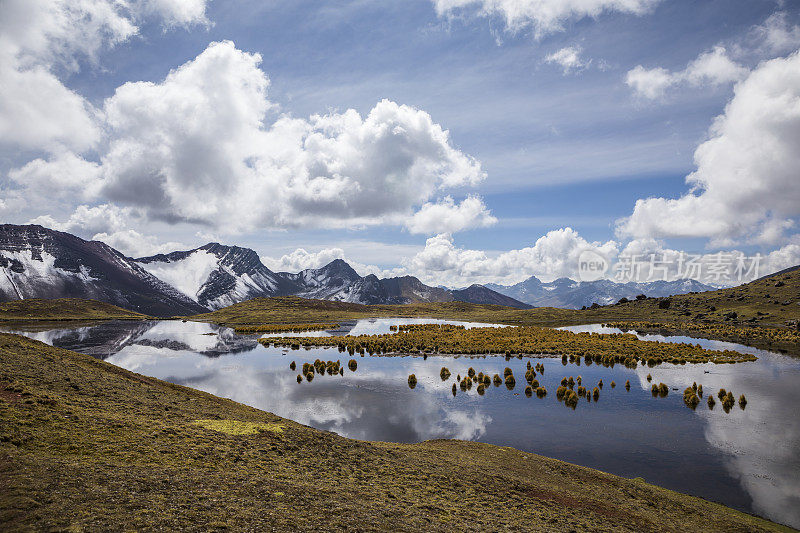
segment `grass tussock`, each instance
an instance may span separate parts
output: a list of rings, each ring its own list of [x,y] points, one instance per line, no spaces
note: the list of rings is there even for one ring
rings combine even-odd
[[[444,367],[442,367],[440,371],[440,377],[442,381],[446,381],[450,378],[451,374],[448,368]]]

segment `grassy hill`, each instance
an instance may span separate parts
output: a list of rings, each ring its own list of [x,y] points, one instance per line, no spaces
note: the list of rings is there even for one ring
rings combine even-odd
[[[18,300],[0,303],[0,321],[41,320],[49,321],[60,320],[95,320],[122,319],[139,320],[149,318],[148,316],[121,308],[114,305],[93,300],[69,298],[61,299],[32,299]]]
[[[318,430],[222,398],[133,373],[92,358],[13,335],[0,335],[0,524],[5,531],[50,530],[206,530],[217,529],[451,531],[455,530],[640,531],[789,531],[785,527],[699,499],[624,478],[511,449],[478,443],[441,440],[409,445],[356,441]]]

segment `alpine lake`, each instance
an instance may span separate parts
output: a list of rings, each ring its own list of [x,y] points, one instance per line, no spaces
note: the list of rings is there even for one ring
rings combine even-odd
[[[334,348],[292,349],[262,346],[257,340],[261,335],[238,334],[232,329],[202,322],[164,321],[112,321],[100,323],[19,323],[0,327],[2,331],[21,334],[57,346],[93,356],[129,370],[224,397],[324,430],[355,439],[400,442],[413,442],[441,438],[467,439],[511,447],[651,483],[704,498],[800,528],[800,392],[800,359],[732,343],[677,336],[638,335],[645,340],[698,344],[707,349],[730,349],[758,356],[758,361],[732,364],[663,364],[637,367],[563,364],[561,358],[432,355],[384,356],[350,356]],[[299,336],[381,334],[400,324],[443,323],[485,327],[490,325],[455,321],[399,318],[346,321],[334,330],[286,334]],[[515,387],[490,385],[482,396],[474,389],[452,393],[452,385],[471,368],[492,376],[510,366],[518,380]],[[592,390],[601,379],[604,385],[596,402],[581,398],[574,410],[556,399],[556,391],[563,377],[581,377],[584,386]],[[301,367],[316,360],[341,362],[344,374],[318,375],[312,382],[296,380]],[[704,398],[717,394],[720,387],[747,396],[746,408],[736,405],[726,413],[720,402],[710,410]],[[524,394],[527,363],[545,366],[535,377],[549,392],[544,398]],[[683,390],[694,383],[702,384],[705,396],[694,411],[683,404]],[[599,324],[563,328],[578,332],[622,332]],[[670,389],[667,397],[651,395],[651,384],[664,382]],[[444,382],[439,374],[445,366],[452,375]],[[416,374],[417,386],[409,387],[408,375]],[[356,359],[356,370],[349,369],[349,359]]]

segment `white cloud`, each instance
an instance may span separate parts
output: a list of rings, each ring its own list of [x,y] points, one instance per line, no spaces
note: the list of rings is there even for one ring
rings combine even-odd
[[[98,164],[87,161],[71,152],[67,151],[59,151],[46,159],[36,159],[19,168],[9,172],[9,178],[21,187],[24,195],[32,204],[47,204],[58,199],[79,199],[86,201],[93,199],[98,195],[101,184],[101,169]]]
[[[115,232],[123,230],[129,223],[130,213],[113,205],[105,204],[96,206],[79,205],[65,222],[59,222],[49,215],[44,215],[33,219],[29,223],[42,225],[56,230],[85,235],[91,235],[106,232]]]
[[[571,228],[563,228],[549,232],[537,240],[533,246],[490,255],[483,251],[458,248],[449,234],[441,234],[427,239],[425,249],[404,262],[405,270],[429,283],[459,286],[469,283],[484,283],[489,282],[514,283],[534,275],[546,281],[561,277],[575,277],[580,254],[585,250],[592,250],[608,258],[617,257],[618,245],[614,240],[603,243],[587,241]]]
[[[438,233],[453,233],[467,229],[481,227],[486,227],[496,224],[497,220],[491,213],[482,200],[476,196],[469,196],[460,203],[456,205],[452,197],[448,196],[436,203],[426,203],[406,222],[406,226],[411,233],[433,234]]]
[[[438,191],[451,187],[477,184],[485,177],[478,162],[452,147],[448,134],[423,111],[386,100],[380,102],[364,117],[354,110],[303,119],[281,116],[270,124],[266,115],[273,106],[266,97],[269,80],[259,68],[260,56],[239,51],[231,42],[213,43],[195,59],[172,71],[162,83],[127,83],[105,102],[104,112],[110,136],[110,149],[102,160],[106,184],[103,193],[112,201],[144,208],[155,218],[198,222],[230,231],[259,228],[319,226],[342,227],[384,223],[400,223]]]
[[[149,235],[144,235],[133,229],[127,229],[110,233],[102,232],[94,235],[91,239],[103,242],[123,253],[127,256],[136,258],[149,256],[161,253],[168,253],[177,250],[181,250],[190,249],[185,245],[178,242],[161,242],[157,237]]]
[[[615,12],[642,15],[649,12],[660,0],[432,0],[438,16],[448,16],[463,12],[474,13],[487,17],[494,16],[502,16],[509,31],[518,31],[527,27],[532,27],[537,37],[563,30],[565,22],[589,17],[598,18],[602,13]]]
[[[210,23],[206,16],[206,0],[144,0],[139,3],[138,10],[141,14],[150,14],[158,16],[166,27],[180,26],[185,27],[193,25],[209,25]]]
[[[545,62],[559,65],[565,75],[574,72],[582,70],[586,68],[591,64],[591,60],[583,60],[580,56],[583,50],[578,46],[569,46],[561,49],[545,57]]]
[[[796,25],[790,25],[786,12],[776,12],[766,19],[763,24],[754,27],[747,39],[753,47],[763,54],[784,54],[796,50],[800,45],[800,26]]]
[[[317,252],[309,252],[302,248],[299,248],[292,252],[284,255],[278,259],[262,256],[260,261],[272,271],[298,272],[302,270],[319,268],[325,265],[336,259],[345,259],[344,251],[340,248],[333,248],[323,249]]]
[[[138,33],[138,20],[145,15],[160,16],[166,26],[185,25],[205,21],[205,0],[150,0],[134,1],[94,0],[4,0],[0,6],[0,93],[0,143],[32,150],[54,151],[64,147],[80,152],[90,149],[99,141],[101,133],[94,109],[83,97],[63,85],[53,71],[58,67],[77,72],[82,61],[96,62],[99,51],[129,39]]]
[[[691,190],[678,199],[652,198],[637,200],[632,216],[618,221],[617,230],[619,236],[644,237],[708,237],[719,243],[729,243],[741,239],[767,243],[779,241],[784,230],[792,226],[800,210],[800,88],[800,53],[762,63],[744,80],[735,87],[734,96],[712,126],[709,139],[698,147],[694,156],[697,170],[686,178]]]
[[[671,72],[666,69],[659,67],[648,69],[639,65],[627,72],[625,83],[633,89],[636,95],[648,99],[653,100],[662,98],[669,88],[683,84],[688,84],[696,87],[709,85],[714,86],[735,82],[746,77],[748,70],[730,59],[725,48],[721,46],[716,46],[710,51],[701,54],[691,62],[681,71]]]

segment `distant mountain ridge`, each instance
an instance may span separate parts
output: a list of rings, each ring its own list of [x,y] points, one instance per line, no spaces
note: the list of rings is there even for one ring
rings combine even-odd
[[[412,276],[379,279],[373,274],[362,277],[345,260],[337,259],[320,268],[303,270],[297,273],[273,272],[263,264],[255,251],[249,249],[210,243],[197,249],[136,259],[148,272],[181,290],[191,299],[210,309],[217,309],[255,297],[293,295],[305,298],[320,299],[371,305],[459,301],[500,305],[528,309],[529,305],[481,286],[462,290],[451,290],[427,286],[418,279]]]
[[[661,297],[694,292],[703,292],[716,289],[697,281],[689,279],[670,281],[659,280],[651,282],[637,282],[619,283],[605,279],[589,282],[581,282],[566,278],[560,278],[546,284],[533,276],[517,284],[508,286],[493,284],[485,285],[489,289],[536,307],[554,307],[578,309],[584,306],[588,307],[593,304],[606,305],[618,302],[622,298],[634,299],[637,295],[644,294],[649,297]]]
[[[304,270],[298,273],[274,272],[264,265],[255,250],[212,243],[193,249],[132,259],[101,242],[84,240],[71,234],[33,225],[0,225],[0,301],[39,298],[47,299],[76,297],[94,299],[146,314],[157,316],[186,315],[206,312],[257,297],[297,295],[301,297],[367,304],[398,304],[428,302],[465,301],[475,303],[491,303],[521,308],[530,306],[485,288],[455,291],[427,286],[413,276],[380,279],[374,275],[361,276],[345,261],[338,259],[320,268]]]

